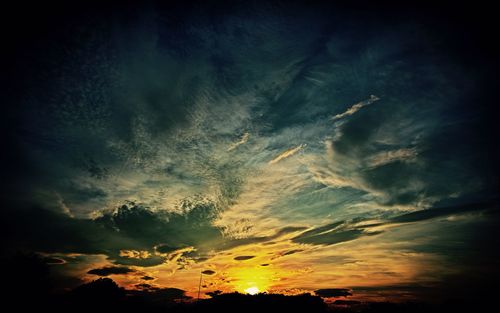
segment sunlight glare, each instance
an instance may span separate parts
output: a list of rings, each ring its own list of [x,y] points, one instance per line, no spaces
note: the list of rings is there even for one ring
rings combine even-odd
[[[247,294],[254,295],[259,293],[259,289],[258,288],[254,286],[255,287],[252,287],[245,289],[245,291]]]

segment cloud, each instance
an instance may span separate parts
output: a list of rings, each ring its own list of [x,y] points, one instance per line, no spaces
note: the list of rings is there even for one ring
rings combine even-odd
[[[9,242],[10,245],[43,252],[69,252],[92,253],[100,253],[105,252],[101,245],[105,246],[116,238],[113,233],[100,227],[89,220],[85,220],[72,218],[61,212],[56,212],[38,207],[18,207],[18,209],[4,219],[1,219],[6,223],[1,226],[6,233],[10,235],[13,240]],[[31,229],[30,233],[23,231],[23,229]],[[12,225],[18,225],[21,227],[12,227]]]
[[[164,253],[170,253],[176,251],[181,247],[192,246],[199,246],[203,247],[220,242],[222,238],[220,231],[212,225],[212,221],[217,217],[217,209],[212,202],[190,202],[191,208],[183,214],[177,213],[171,213],[163,211],[154,212],[144,207],[135,205],[129,206],[121,206],[115,213],[107,213],[93,221],[111,231],[131,239],[131,248],[134,244],[140,249],[151,249],[154,245],[157,252]]]
[[[122,205],[113,212],[107,212],[94,219],[71,218],[65,214],[38,208],[20,209],[10,216],[11,225],[22,225],[31,229],[29,233],[21,231],[6,224],[4,230],[15,238],[10,244],[46,252],[81,253],[104,254],[119,264],[130,265],[151,266],[161,264],[165,260],[160,256],[154,255],[154,247],[160,245],[162,251],[168,247],[201,246],[206,249],[210,249],[222,242],[223,238],[220,230],[211,224],[217,215],[217,210],[211,203],[193,203],[192,207],[188,212],[182,213],[154,212],[149,209],[136,205]]]
[[[234,260],[241,261],[248,260],[253,258],[256,256],[250,256],[246,255],[248,256],[237,256],[233,258]]]
[[[289,149],[283,152],[274,158],[270,161],[269,160],[269,164],[274,164],[279,162],[295,154],[301,150],[307,145],[304,144],[300,144],[299,146],[292,148]]]
[[[45,257],[44,260],[47,264],[64,264],[67,262],[63,259],[54,257]]]
[[[140,289],[149,289],[153,286],[152,285],[144,283],[139,283],[141,284],[136,284],[135,286]]]
[[[387,164],[392,162],[399,161],[408,161],[415,160],[418,151],[414,148],[403,148],[401,149],[381,152],[373,156],[368,159],[369,166],[375,167]]]
[[[142,276],[141,279],[144,280],[149,281],[150,280],[154,280],[155,278],[150,276],[144,275],[146,276]]]
[[[437,207],[393,216],[383,219],[372,220],[367,218],[363,219],[340,221],[321,226],[306,231],[290,239],[294,242],[306,244],[321,245],[331,245],[355,240],[362,237],[378,235],[384,232],[384,227],[406,223],[421,222],[435,218],[445,217],[455,215],[490,211],[494,212],[498,210],[498,205],[496,201],[492,201],[445,207]]]
[[[231,151],[235,149],[239,146],[246,143],[248,140],[250,136],[251,135],[247,132],[245,132],[242,136],[240,140],[231,145],[228,149],[228,151]]]
[[[263,243],[263,244],[271,242],[273,240],[278,239],[289,234],[301,231],[307,229],[306,227],[294,226],[286,226],[276,231],[273,235],[265,236],[258,236],[252,237],[252,236],[244,238],[234,239],[227,239],[220,244],[220,249],[230,249],[242,246],[254,244],[259,243]]]
[[[419,222],[435,218],[443,217],[458,214],[476,213],[478,212],[487,210],[498,211],[499,207],[497,201],[491,201],[489,202],[483,202],[459,205],[452,206],[431,208],[426,210],[421,210],[393,217],[389,219],[389,223],[404,223]]]
[[[364,235],[364,231],[356,229],[351,229],[353,230],[348,230],[335,232],[335,231],[330,232],[311,236],[306,236],[302,237],[300,236],[293,238],[293,241],[299,243],[311,244],[322,245],[331,245],[349,241],[354,240]]]
[[[207,275],[212,275],[216,273],[215,271],[211,270],[205,270],[200,273]]]
[[[126,265],[146,267],[151,267],[163,264],[166,260],[165,256],[157,255],[152,255],[146,258],[133,258],[125,257],[117,255],[114,251],[107,251],[108,258],[115,264],[120,265]]]
[[[174,252],[182,248],[180,247],[172,247],[166,244],[160,244],[155,247],[155,250],[160,253],[169,253]]]
[[[361,301],[351,300],[338,299],[333,302],[336,305],[347,305],[347,306],[363,304],[362,303]]]
[[[86,273],[100,276],[119,275],[124,274],[128,274],[136,271],[130,268],[126,267],[107,266],[109,267],[98,268],[90,270]]]
[[[301,249],[295,249],[293,250],[287,251],[282,254],[284,256],[290,255],[300,252],[305,251]]]
[[[381,99],[377,97],[378,96],[371,95],[369,99],[355,104],[344,112],[336,115],[331,119],[336,120],[341,119],[347,116],[349,116],[357,112],[358,111],[362,108],[375,102]]]
[[[359,223],[355,221],[340,221],[311,229],[292,238],[292,241],[298,243],[318,245],[332,245],[350,241],[366,236],[371,236],[379,234],[383,231],[378,230],[376,231],[367,231],[367,227],[363,223]]]
[[[101,278],[79,286],[71,291],[72,295],[76,297],[85,302],[79,304],[85,305],[94,304],[96,303],[103,304],[121,300],[126,296],[125,289],[117,285],[112,279],[108,278]]]
[[[335,288],[329,288],[327,289],[321,289],[315,290],[315,294],[321,297],[327,298],[334,297],[344,297],[351,296],[352,294],[350,290],[351,289]]]
[[[134,259],[146,259],[151,257],[151,253],[149,251],[141,250],[143,251],[133,250],[120,250],[119,255],[121,257],[129,258]]]
[[[296,239],[305,238],[318,235],[325,232],[331,231],[335,229],[343,224],[343,221],[339,221],[337,222],[331,223],[326,225],[314,228],[310,230],[308,230],[295,237]]]

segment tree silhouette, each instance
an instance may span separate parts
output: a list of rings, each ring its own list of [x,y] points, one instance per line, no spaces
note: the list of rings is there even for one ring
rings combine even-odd
[[[214,290],[216,291],[208,292],[205,294],[209,296],[212,298],[213,298],[222,294],[222,291],[220,290]]]

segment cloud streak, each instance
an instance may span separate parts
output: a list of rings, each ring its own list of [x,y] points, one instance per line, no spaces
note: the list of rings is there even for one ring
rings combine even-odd
[[[274,158],[270,161],[269,160],[269,164],[275,164],[283,160],[292,156],[303,149],[306,145],[304,144],[302,144],[296,147],[292,148],[291,148],[283,152]]]
[[[99,276],[120,275],[128,274],[134,272],[135,272],[135,270],[125,267],[102,267],[104,268],[99,268],[90,270],[86,273]]]
[[[250,136],[251,135],[247,132],[243,134],[240,140],[231,145],[228,149],[228,151],[231,151],[235,149],[239,146],[246,143],[248,140]]]
[[[353,105],[348,109],[344,112],[336,115],[331,119],[334,120],[338,120],[343,118],[354,114],[362,108],[371,104],[381,99],[377,96],[371,95],[369,99],[360,102]]]

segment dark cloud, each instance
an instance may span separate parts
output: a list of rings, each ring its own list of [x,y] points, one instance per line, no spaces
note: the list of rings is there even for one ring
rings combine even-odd
[[[47,257],[43,259],[45,260],[44,261],[48,264],[62,264],[66,263],[66,261],[62,259],[54,257]]]
[[[107,296],[106,293],[115,293],[116,295],[120,295],[125,296],[124,289],[120,287],[110,278],[100,278],[90,282],[77,287],[72,292],[76,294],[89,295],[91,294],[96,295],[103,292],[102,296]]]
[[[107,193],[102,189],[95,187],[80,186],[76,184],[69,184],[64,192],[65,196],[64,201],[67,206],[71,207],[93,201],[98,200],[98,201],[107,198]]]
[[[407,223],[423,221],[430,219],[458,214],[472,213],[477,212],[488,210],[499,210],[499,205],[497,201],[493,201],[491,202],[483,202],[452,206],[444,207],[439,207],[427,209],[409,213],[391,218],[389,221],[391,223]]]
[[[117,275],[122,274],[126,274],[130,273],[135,272],[135,270],[125,267],[107,266],[109,267],[98,268],[90,270],[86,273],[101,276]]]
[[[344,297],[351,296],[352,294],[350,290],[351,289],[335,288],[330,288],[328,289],[321,289],[315,290],[315,294],[321,297],[327,298],[332,297]]]
[[[240,261],[247,260],[254,258],[256,256],[237,256],[233,258],[235,259],[234,260]]]
[[[306,227],[288,226],[289,227],[284,227],[278,230],[272,235],[268,236],[254,237],[249,237],[238,239],[232,239],[226,240],[220,244],[220,249],[229,249],[241,246],[258,243],[267,244],[272,244],[272,240],[274,240],[284,235],[291,233],[296,232],[307,229]]]
[[[148,280],[153,280],[156,278],[149,276],[145,275],[147,276],[142,276],[141,279],[143,280],[150,281]]]
[[[89,157],[83,161],[82,164],[83,168],[87,170],[90,176],[94,178],[103,180],[108,178],[109,176],[109,170],[106,168],[99,165],[93,158]]]
[[[432,287],[426,286],[424,286],[420,284],[396,284],[394,285],[369,286],[355,286],[351,288],[354,292],[363,292],[372,291],[387,292],[385,291],[392,292],[402,291],[411,292],[421,292],[427,290],[432,289]]]
[[[330,231],[335,229],[339,226],[343,224],[343,221],[338,221],[340,222],[336,222],[319,227],[314,228],[305,232],[304,232],[294,238],[304,238],[314,236],[320,234],[324,232]]]
[[[88,306],[99,305],[107,305],[121,301],[126,297],[126,293],[124,288],[120,287],[112,280],[108,278],[101,278],[79,286],[72,290],[71,293],[74,299],[82,305]]]
[[[362,303],[362,302],[354,300],[349,300],[339,299],[332,302],[336,305],[345,305],[349,306],[354,305],[358,305]]]
[[[142,283],[134,285],[138,288],[143,289],[150,289],[152,286],[149,284],[145,283]]]
[[[120,250],[142,250],[151,251],[155,246],[164,251],[187,245],[199,246],[209,249],[223,241],[220,230],[210,224],[216,216],[216,211],[212,204],[195,205],[187,214],[165,213],[161,212],[155,213],[144,207],[133,205],[123,205],[113,213],[107,213],[94,220],[88,219],[73,218],[68,215],[41,208],[19,209],[2,221],[2,232],[14,239],[9,242],[11,249],[24,248],[47,252],[89,253],[96,254],[106,254],[118,264],[129,265],[152,266],[165,262],[162,257],[153,255],[144,259],[120,257]],[[29,228],[31,232],[27,232],[14,225],[18,225]]]
[[[115,242],[119,242],[119,236],[108,230],[101,227],[90,220],[72,218],[67,215],[38,207],[26,208],[21,207],[7,216],[2,221],[2,230],[12,239],[9,243],[11,249],[18,249],[22,248],[37,251],[50,252],[101,253],[105,253],[105,249],[110,248],[110,243]],[[30,233],[24,230],[31,229]]]
[[[202,252],[195,250],[191,250],[193,251],[184,251],[182,254],[182,256],[191,260],[198,263],[201,262],[205,261],[209,259],[209,257]]]
[[[435,218],[444,217],[452,215],[479,212],[498,212],[499,207],[497,201],[493,201],[453,206],[445,207],[436,207],[404,214],[387,218],[385,220],[369,223],[370,219],[361,218],[349,221],[341,221],[314,228],[300,234],[292,239],[293,242],[319,245],[330,245],[357,239],[364,236],[371,236],[381,234],[383,231],[369,231],[370,228],[392,224],[419,222]],[[365,222],[358,227],[355,222]]]
[[[156,266],[162,264],[166,261],[164,257],[156,255],[151,255],[145,258],[129,258],[120,256],[119,252],[115,251],[107,251],[108,257],[114,263],[120,265],[129,265],[147,267]]]
[[[212,275],[216,273],[215,271],[211,270],[205,270],[200,273],[207,275]]]
[[[251,244],[257,243],[261,243],[265,244],[270,242],[282,236],[287,234],[296,232],[307,229],[307,227],[291,226],[281,228],[272,235],[268,236],[254,237],[250,237],[238,239],[228,239],[221,243],[220,248],[223,249],[229,249]]]
[[[166,244],[161,244],[157,246],[156,245],[155,249],[157,252],[162,253],[170,253],[175,251],[181,248],[182,247],[172,247]]]
[[[268,236],[268,240],[273,240],[287,234],[300,231],[307,229],[307,227],[299,226],[287,226],[289,227],[284,227],[280,229],[273,235],[269,237]]]
[[[294,249],[296,250],[291,250],[284,253],[281,255],[285,256],[293,254],[304,251],[305,250],[299,249]]]
[[[5,224],[3,230],[14,239],[11,243],[13,248],[23,247],[48,252],[56,252],[106,254],[110,260],[119,265],[148,266],[155,266],[166,262],[162,256],[152,255],[145,258],[130,258],[119,255],[121,250],[157,251],[163,253],[170,253],[182,247],[191,246],[197,247],[196,251],[182,253],[183,255],[199,262],[207,260],[203,251],[208,251],[215,248],[219,250],[226,249],[257,242],[265,242],[288,233],[299,231],[305,227],[286,227],[277,231],[274,235],[263,237],[252,237],[240,240],[224,239],[220,230],[212,225],[212,221],[217,217],[217,211],[213,204],[204,202],[192,202],[190,211],[184,214],[160,212],[154,212],[144,207],[129,203],[120,207],[114,212],[106,213],[94,220],[74,218],[67,215],[39,208],[20,210],[9,216],[10,221],[4,220]],[[11,225],[23,225],[30,228],[31,232],[25,232]]]
[[[155,246],[161,250],[170,252],[178,247],[187,246],[201,246],[205,247],[222,240],[222,236],[220,230],[213,226],[212,222],[217,216],[217,210],[214,203],[206,202],[195,202],[190,204],[191,209],[184,214],[160,212],[154,212],[144,207],[135,205],[129,206],[125,205],[121,207],[114,213],[106,214],[94,221],[96,223],[111,231],[119,232],[123,236],[130,238],[136,243],[139,250],[148,248]],[[128,249],[133,249],[133,247],[128,247]]]
[[[321,245],[330,245],[337,244],[343,242],[354,240],[365,235],[364,230],[354,229],[350,229],[352,230],[333,231],[325,233],[321,233],[316,235],[305,236],[299,235],[291,240],[298,243],[312,244]]]
[[[271,265],[269,263],[266,263],[259,265],[265,267]]]

